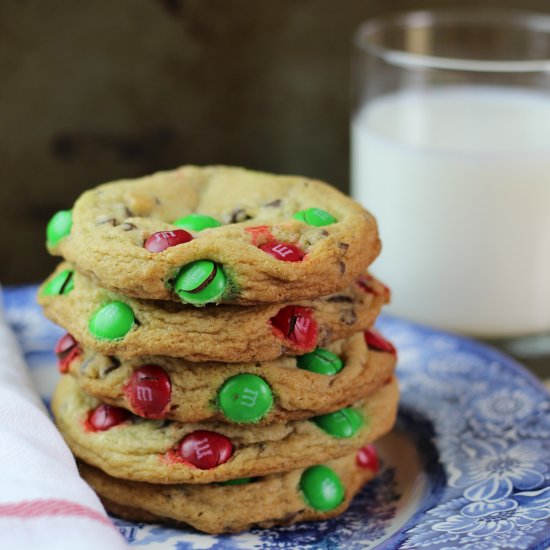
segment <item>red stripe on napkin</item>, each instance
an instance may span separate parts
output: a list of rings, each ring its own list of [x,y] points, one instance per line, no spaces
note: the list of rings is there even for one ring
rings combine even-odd
[[[42,500],[23,501],[18,503],[0,505],[0,518],[5,517],[17,517],[22,519],[26,519],[44,516],[76,516],[94,520],[103,523],[112,527],[113,525],[109,519],[100,513],[85,506],[65,500],[46,499]]]

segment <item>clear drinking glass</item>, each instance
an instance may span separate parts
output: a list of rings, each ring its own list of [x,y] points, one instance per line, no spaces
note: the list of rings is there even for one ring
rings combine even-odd
[[[355,35],[354,83],[355,97],[352,125],[352,194],[377,216],[384,248],[372,271],[392,288],[393,296],[389,311],[409,319],[487,339],[501,340],[539,352],[550,350],[550,282],[550,16],[510,11],[453,10],[403,13],[366,21]]]

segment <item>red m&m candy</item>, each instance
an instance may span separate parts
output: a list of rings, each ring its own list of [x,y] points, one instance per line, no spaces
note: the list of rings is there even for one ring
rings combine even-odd
[[[368,347],[376,351],[391,353],[391,354],[396,355],[396,350],[392,343],[387,340],[382,336],[380,332],[374,329],[371,329],[364,332],[364,337]]]
[[[132,408],[138,415],[148,418],[163,418],[166,407],[170,401],[171,397],[171,382],[169,377],[161,367],[154,365],[144,365],[134,371],[125,389],[125,392]]]
[[[189,233],[182,229],[176,229],[176,230],[157,232],[153,234],[145,241],[144,246],[148,251],[155,253],[161,252],[171,247],[191,241],[194,237]]]
[[[291,341],[298,346],[309,349],[315,346],[317,338],[317,325],[315,321],[312,317],[312,312],[310,309],[298,306],[286,306],[277,313],[271,320],[272,326],[283,335],[283,338]]]
[[[127,420],[130,416],[130,412],[124,409],[103,403],[98,406],[90,412],[87,422],[87,428],[91,431],[105,431]]]
[[[268,254],[281,261],[296,262],[300,261],[305,257],[305,253],[297,247],[291,244],[274,242],[269,242],[259,246],[260,249]]]
[[[69,369],[70,364],[81,352],[78,343],[72,335],[67,333],[59,339],[55,346],[54,351],[58,359],[58,368],[60,373],[65,374]]]
[[[199,430],[186,435],[178,446],[179,455],[187,462],[203,470],[210,469],[227,462],[232,455],[233,449],[231,441],[226,437],[220,434],[214,432],[203,430]]]
[[[356,463],[359,467],[372,470],[377,473],[379,469],[379,462],[377,453],[375,447],[370,444],[365,446],[359,450],[356,456]]]

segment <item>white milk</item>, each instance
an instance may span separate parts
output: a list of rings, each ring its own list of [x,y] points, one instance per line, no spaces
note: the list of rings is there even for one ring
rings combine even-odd
[[[393,290],[393,302],[388,311],[407,318],[440,327],[486,337],[511,337],[550,329],[550,96],[521,89],[464,86],[443,88],[422,92],[403,92],[372,101],[354,120],[352,134],[352,192],[378,219],[384,250],[373,271]]]

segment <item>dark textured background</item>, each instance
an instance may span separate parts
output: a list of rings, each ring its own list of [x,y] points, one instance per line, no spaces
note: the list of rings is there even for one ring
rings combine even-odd
[[[358,23],[369,16],[398,9],[453,5],[450,1],[382,0],[133,0],[70,2],[63,0],[2,0],[0,7],[0,221],[0,279],[4,284],[37,281],[45,277],[57,260],[48,257],[44,248],[44,225],[55,210],[69,207],[85,188],[119,177],[131,177],[185,163],[226,163],[279,172],[298,173],[323,178],[347,190],[348,169],[349,65],[350,35]],[[454,5],[497,6],[550,10],[550,0],[480,1],[462,0]]]

